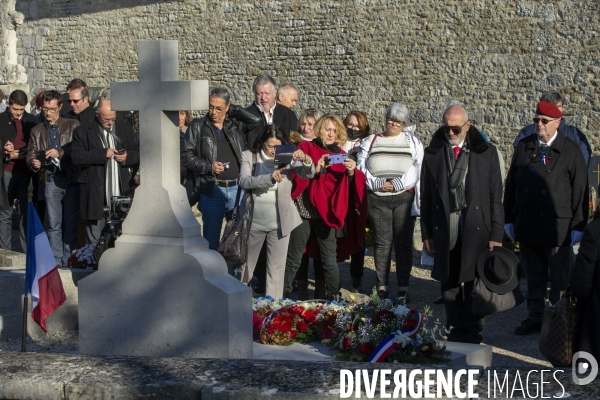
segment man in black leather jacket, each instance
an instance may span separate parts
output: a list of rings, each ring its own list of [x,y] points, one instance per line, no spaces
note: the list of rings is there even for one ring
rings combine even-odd
[[[193,171],[196,178],[196,191],[200,193],[198,208],[202,215],[203,225],[203,237],[208,240],[210,249],[217,250],[223,219],[231,220],[238,188],[238,179],[241,162],[241,154],[246,148],[245,137],[247,132],[257,127],[261,121],[258,117],[238,106],[230,104],[230,94],[226,89],[220,88],[210,90],[209,99],[209,111],[205,117],[193,119],[185,135],[183,146],[181,150],[181,165]]]

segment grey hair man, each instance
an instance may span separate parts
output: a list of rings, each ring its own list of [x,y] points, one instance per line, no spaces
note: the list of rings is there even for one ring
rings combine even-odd
[[[465,105],[451,104],[444,112],[441,126],[434,134],[429,145],[424,152],[420,183],[421,203],[421,228],[425,251],[435,259],[431,277],[441,282],[446,314],[446,326],[451,329],[447,340],[460,342],[481,343],[484,319],[473,314],[471,310],[474,281],[477,261],[484,250],[502,246],[504,215],[502,204],[502,183],[497,151],[493,145],[485,141],[479,131],[471,124]]]
[[[198,207],[203,219],[203,237],[208,241],[210,249],[216,250],[218,246],[224,216],[229,221],[232,217],[236,196],[238,189],[238,179],[242,159],[241,154],[246,148],[245,138],[248,131],[255,128],[260,122],[260,118],[237,105],[231,104],[229,91],[222,88],[213,88],[209,94],[209,111],[204,117],[194,119],[186,132],[181,153],[181,165],[192,171],[196,177],[195,193],[199,193]]]
[[[577,127],[567,124],[563,117],[558,128],[564,135],[566,137],[578,144],[584,158],[586,165],[588,165],[592,152],[591,147],[585,135]],[[562,112],[564,112],[564,107],[566,103],[566,99],[559,91],[546,91],[540,96],[540,101],[545,101],[553,104]],[[522,128],[513,143],[515,150],[519,142],[529,136],[536,134],[536,124],[531,124]]]
[[[284,131],[289,139],[290,131],[297,129],[298,125],[298,119],[295,113],[291,109],[276,102],[277,87],[274,78],[267,74],[261,74],[253,81],[254,102],[245,109],[261,119],[261,121],[258,127],[247,134],[247,148],[251,149],[257,137],[266,125],[276,124]]]
[[[293,110],[297,104],[299,97],[298,90],[294,85],[290,84],[282,84],[277,91],[277,103],[289,108]]]

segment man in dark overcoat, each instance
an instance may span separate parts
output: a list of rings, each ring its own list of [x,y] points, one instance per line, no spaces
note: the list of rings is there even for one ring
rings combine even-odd
[[[485,141],[477,129],[470,123],[467,111],[462,103],[455,101],[444,111],[442,127],[435,132],[429,146],[425,149],[421,175],[421,228],[425,251],[435,259],[432,274],[433,279],[441,281],[446,314],[446,327],[451,329],[447,339],[455,342],[480,343],[482,339],[481,332],[484,326],[484,319],[473,314],[471,310],[473,285],[476,273],[476,263],[482,252],[495,246],[501,246],[504,219],[502,207],[502,185],[498,153],[493,145]]]
[[[578,145],[566,138],[559,128],[563,115],[559,108],[550,102],[539,101],[534,122],[536,126],[536,135],[531,135],[520,141],[515,150],[506,182],[504,204],[506,219],[505,230],[508,236],[519,242],[521,262],[527,274],[528,294],[527,300],[528,316],[515,330],[515,334],[523,335],[540,332],[547,291],[547,282],[551,281],[550,302],[554,304],[559,300],[568,285],[570,266],[570,246],[579,242],[588,217],[587,171],[584,158]]]
[[[97,243],[105,223],[104,207],[110,205],[112,197],[128,195],[133,176],[139,165],[139,143],[138,139],[127,122],[116,118],[116,112],[110,109],[110,100],[104,99],[97,104],[95,119],[89,123],[81,126],[75,130],[72,148],[72,157],[74,164],[80,168],[79,178],[80,188],[80,214],[86,225],[86,243]]]
[[[0,248],[11,250],[13,204],[16,198],[18,200],[17,209],[19,213],[20,224],[20,240],[22,251],[26,251],[27,213],[28,190],[33,175],[27,166],[25,160],[31,131],[39,122],[36,117],[25,111],[28,100],[25,92],[21,90],[15,90],[10,94],[6,110],[0,114],[0,139],[4,150],[3,159],[3,180],[6,185],[1,188],[7,199],[6,207],[0,209]]]

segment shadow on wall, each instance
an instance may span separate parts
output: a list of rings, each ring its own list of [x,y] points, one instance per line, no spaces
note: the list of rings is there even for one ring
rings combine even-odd
[[[118,9],[149,5],[157,5],[180,2],[180,0],[123,0],[106,2],[84,1],[63,2],[58,8],[55,0],[34,0],[32,1],[17,1],[16,10],[24,14],[26,21],[34,21],[47,18],[61,18],[108,11]]]

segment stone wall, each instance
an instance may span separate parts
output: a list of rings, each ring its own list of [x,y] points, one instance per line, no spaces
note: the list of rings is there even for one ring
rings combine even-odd
[[[252,100],[251,81],[261,70],[271,73],[279,83],[295,83],[301,90],[300,107],[315,106],[343,117],[350,109],[365,109],[375,130],[380,130],[385,109],[392,101],[402,101],[409,107],[422,139],[431,134],[439,123],[442,105],[448,98],[460,98],[469,105],[474,122],[510,157],[510,144],[521,126],[530,122],[535,104],[542,90],[558,89],[568,97],[567,120],[583,129],[594,148],[599,145],[600,111],[598,87],[600,68],[599,1],[415,0],[259,1],[255,0],[117,1],[24,0],[17,3],[17,9],[25,14],[26,20],[18,33],[19,62],[27,68],[33,93],[40,87],[63,89],[70,79],[81,76],[92,86],[105,86],[109,81],[137,80],[137,40],[179,39],[181,79],[209,79],[211,87],[224,86],[232,90],[236,102],[246,105]]]

